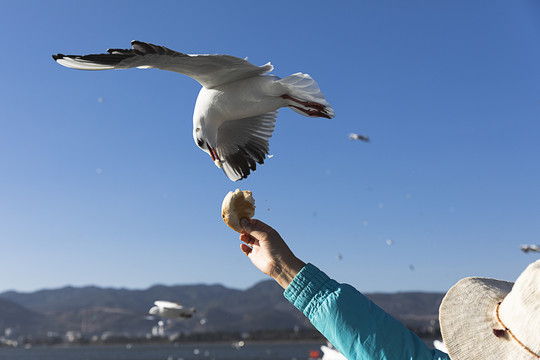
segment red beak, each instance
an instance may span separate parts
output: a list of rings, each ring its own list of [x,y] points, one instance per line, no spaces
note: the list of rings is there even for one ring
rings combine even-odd
[[[219,161],[219,157],[215,149],[213,148],[207,143],[207,146],[210,152],[210,155],[213,161],[215,162],[217,158]]]

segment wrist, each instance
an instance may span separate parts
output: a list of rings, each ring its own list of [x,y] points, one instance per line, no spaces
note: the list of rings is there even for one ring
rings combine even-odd
[[[275,265],[273,270],[270,276],[284,289],[286,289],[301,269],[305,266],[304,262],[294,256],[293,256],[285,261],[281,261]]]

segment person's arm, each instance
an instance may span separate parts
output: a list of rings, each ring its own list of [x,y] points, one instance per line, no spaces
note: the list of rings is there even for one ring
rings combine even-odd
[[[257,268],[274,278],[285,290],[284,295],[292,304],[305,314],[314,326],[342,353],[350,360],[359,359],[433,359],[448,360],[449,356],[437,350],[431,350],[413,333],[350,285],[340,284],[311,264],[306,264],[297,258],[274,229],[258,220],[242,223],[245,230],[240,236],[242,250],[250,259]]]
[[[242,251],[246,254],[255,266],[264,273],[274,278],[279,285],[286,289],[291,282],[300,270],[304,267],[305,263],[298,259],[292,252],[277,231],[259,220],[253,219],[250,221],[244,218],[241,223],[245,230],[240,236],[240,240],[244,242],[241,246]]]

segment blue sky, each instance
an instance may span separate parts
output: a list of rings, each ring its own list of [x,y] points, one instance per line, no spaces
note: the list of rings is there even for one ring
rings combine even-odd
[[[265,278],[240,251],[238,237],[220,218],[221,201],[228,191],[238,188],[253,190],[257,208],[256,216],[278,229],[299,257],[313,263],[341,282],[348,282],[363,291],[445,291],[460,278],[474,275],[513,280],[539,255],[521,253],[520,244],[540,243],[540,68],[540,4],[536,1],[364,1],[352,2],[152,1],[92,1],[92,7],[71,1],[5,1],[0,1],[0,30],[3,35],[0,92],[0,243],[0,290],[30,291],[68,285],[143,288],[156,284],[220,283],[229,287],[246,288]],[[99,53],[109,48],[126,48],[133,39],[155,43],[186,53],[222,53],[249,58],[256,66],[271,61],[280,78],[301,70],[315,78],[337,114],[335,119],[309,119],[282,108],[270,146],[271,158],[246,180],[233,184],[192,141],[192,112],[200,84],[183,75],[156,70],[84,72],[60,67],[50,55]],[[351,131],[370,136],[371,143],[349,141]]]

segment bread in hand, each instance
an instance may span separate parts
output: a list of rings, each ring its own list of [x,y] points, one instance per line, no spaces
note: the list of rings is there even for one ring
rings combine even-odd
[[[238,189],[235,191],[230,191],[223,200],[222,207],[222,218],[229,227],[240,233],[243,228],[240,223],[241,218],[251,219],[255,213],[255,201],[252,196],[252,192],[247,190],[242,191]]]

